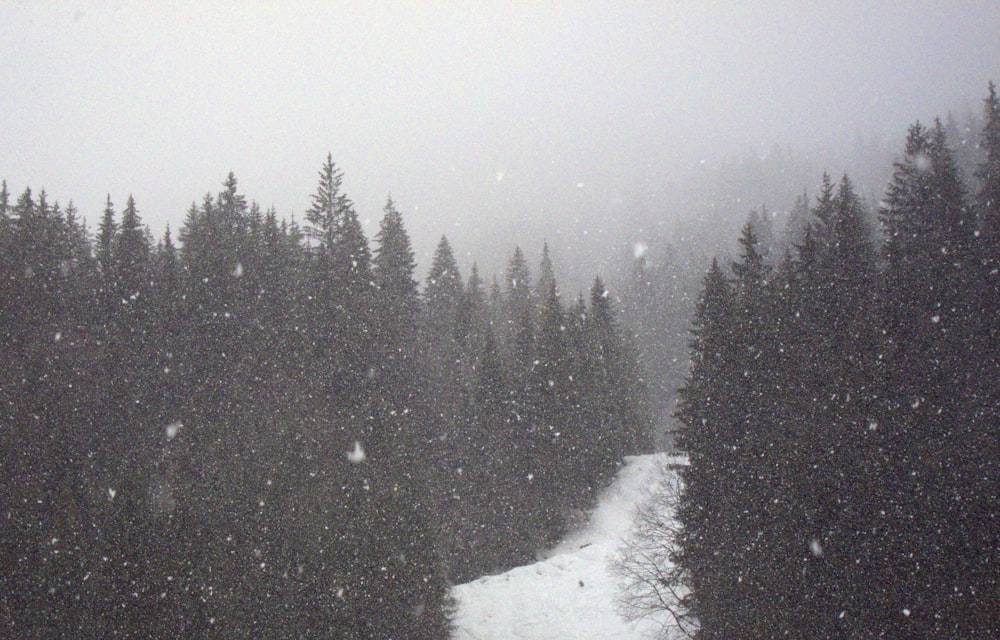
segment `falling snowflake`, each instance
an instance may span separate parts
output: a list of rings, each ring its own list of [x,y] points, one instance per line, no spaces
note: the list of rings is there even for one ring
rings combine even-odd
[[[366,454],[359,441],[355,441],[353,450],[347,453],[348,461],[354,464],[359,464],[364,462],[367,458]]]
[[[180,421],[176,421],[169,424],[165,429],[165,433],[168,440],[171,440],[177,436],[180,430],[183,426]]]

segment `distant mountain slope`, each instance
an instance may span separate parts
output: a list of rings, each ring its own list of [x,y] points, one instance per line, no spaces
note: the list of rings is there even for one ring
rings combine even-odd
[[[534,564],[517,568],[500,575],[487,577],[453,588],[457,604],[455,640],[533,640],[640,639],[655,629],[649,623],[627,624],[615,611],[616,584],[608,569],[608,562],[629,530],[634,508],[656,481],[656,470],[661,459],[680,461],[658,454],[628,458],[616,481],[604,491],[587,527],[568,536],[564,542],[543,555],[544,559]]]

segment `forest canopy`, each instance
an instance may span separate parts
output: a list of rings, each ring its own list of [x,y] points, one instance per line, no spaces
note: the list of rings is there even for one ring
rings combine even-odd
[[[447,238],[442,237],[424,284],[416,282],[414,255],[402,216],[389,198],[372,248],[342,184],[342,173],[328,155],[302,226],[248,200],[230,173],[219,192],[192,204],[175,240],[169,229],[155,241],[131,195],[119,213],[109,195],[94,238],[72,204],[62,207],[43,192],[0,190],[0,332],[5,365],[0,374],[0,489],[5,497],[0,527],[0,626],[12,637],[389,637],[442,638],[450,625],[449,584],[520,565],[562,536],[613,477],[625,454],[650,451],[652,435],[645,388],[631,341],[600,278],[586,295],[564,303],[546,246],[535,273],[517,248],[505,273],[486,284],[475,266],[464,279]]]

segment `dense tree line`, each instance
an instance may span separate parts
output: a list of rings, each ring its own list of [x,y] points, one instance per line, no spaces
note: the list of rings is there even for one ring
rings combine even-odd
[[[739,240],[741,252],[727,271],[716,260],[705,277],[694,319],[691,372],[681,393],[681,444],[690,454],[677,509],[678,528],[668,530],[650,570],[659,566],[669,583],[667,606],[671,631],[700,638],[959,638],[1000,636],[996,605],[1000,594],[1000,431],[997,427],[1000,408],[1000,287],[1000,102],[991,83],[986,105],[979,166],[970,185],[961,176],[942,124],[912,126],[876,219],[846,176],[836,184],[826,176],[816,202],[802,215],[797,244],[783,256],[766,259],[754,224],[746,224]],[[634,557],[626,556],[625,568],[635,570]]]
[[[231,173],[220,192],[192,205],[175,241],[169,230],[156,242],[144,224],[131,196],[119,214],[110,196],[93,239],[73,207],[50,203],[46,193],[0,191],[0,493],[0,626],[5,637],[188,637],[443,638],[449,634],[448,583],[515,566],[558,538],[613,475],[623,456],[649,448],[649,420],[635,358],[600,279],[586,300],[563,304],[546,251],[536,286],[519,249],[503,279],[487,291],[476,269],[463,281],[447,239],[442,239],[423,289],[415,279],[415,259],[402,218],[390,198],[372,249],[342,184],[342,174],[328,156],[302,227],[246,200]]]

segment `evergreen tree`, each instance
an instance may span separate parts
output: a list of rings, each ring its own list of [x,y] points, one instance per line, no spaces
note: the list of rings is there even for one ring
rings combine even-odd
[[[136,306],[145,304],[144,298],[149,296],[149,271],[151,264],[151,250],[134,201],[130,194],[123,211],[120,228],[116,237],[115,247],[113,251],[118,292],[122,300],[132,302]]]
[[[535,461],[535,495],[546,503],[539,506],[543,539],[548,545],[557,542],[564,532],[566,524],[560,512],[567,495],[579,496],[582,488],[575,476],[584,458],[581,451],[575,451],[570,447],[576,444],[570,434],[571,430],[578,427],[575,423],[570,366],[565,333],[565,319],[555,280],[551,278],[542,304],[536,337],[535,357],[531,380],[532,393],[537,410],[537,424],[530,452]]]
[[[516,247],[505,272],[507,317],[506,324],[513,358],[523,367],[522,374],[529,368],[533,341],[533,300],[530,271],[520,247]]]
[[[376,240],[378,245],[373,262],[374,276],[383,312],[382,317],[395,326],[385,326],[384,336],[393,336],[393,330],[403,328],[412,321],[419,306],[417,283],[413,278],[416,265],[409,237],[404,227],[402,218],[390,196],[383,210],[384,214]]]
[[[981,182],[981,187],[977,195],[977,200],[980,211],[980,218],[983,231],[981,235],[985,245],[995,250],[1000,243],[997,238],[1000,234],[1000,99],[997,95],[996,86],[990,81],[987,96],[984,100],[984,121],[980,146],[985,152],[985,158],[975,174]],[[997,261],[995,254],[991,260]]]
[[[118,227],[114,219],[115,213],[109,194],[106,201],[104,210],[98,228],[96,255],[106,282],[113,281],[113,260],[114,240],[117,235]]]
[[[537,284],[536,297],[540,305],[544,306],[551,289],[555,286],[556,282],[553,265],[550,255],[547,240],[543,245],[543,250],[539,268],[539,275]]]
[[[469,412],[464,355],[459,337],[459,316],[464,296],[462,280],[452,249],[446,238],[442,237],[435,252],[424,290],[422,325],[419,339],[422,345],[422,370],[420,395],[428,399],[428,434],[437,444],[428,453],[427,461],[434,469],[434,491],[443,520],[453,524],[461,519],[464,508],[461,503],[468,498],[463,476],[464,460],[467,456],[466,446],[476,446],[468,440],[469,428],[465,421]],[[442,537],[445,545],[453,538],[448,526]]]
[[[451,246],[443,235],[433,257],[423,297],[428,330],[435,336],[453,343],[459,338],[458,318],[464,292],[461,276]]]
[[[376,288],[374,333],[379,349],[375,358],[375,366],[380,385],[386,392],[393,411],[402,411],[409,403],[416,360],[414,344],[406,338],[415,334],[416,320],[420,305],[417,283],[414,279],[415,263],[413,250],[401,216],[390,196],[384,208],[384,213],[376,239],[378,246],[373,257],[373,277]]]
[[[739,374],[731,369],[735,339],[735,299],[729,283],[716,259],[707,273],[693,320],[691,349],[692,363],[688,380],[680,392],[681,400],[678,417],[683,426],[679,434],[679,445],[689,454],[689,466],[682,470],[684,486],[677,509],[677,516],[682,525],[681,554],[674,560],[684,569],[682,574],[690,583],[690,589],[682,602],[683,616],[695,619],[699,626],[699,637],[716,638],[737,633],[739,621],[727,614],[734,602],[738,583],[734,578],[734,563],[728,555],[731,547],[726,530],[740,507],[737,498],[740,488],[734,477],[734,458],[737,454],[740,437],[739,427],[731,405],[735,391],[729,381]],[[681,593],[686,585],[678,584],[673,587]]]
[[[807,191],[804,188],[802,194],[796,198],[788,217],[785,227],[784,241],[786,247],[799,247],[804,241],[807,228],[811,225],[811,213],[809,205],[809,199]]]
[[[326,160],[319,172],[319,183],[316,191],[311,197],[312,204],[306,213],[306,219],[310,226],[306,229],[308,237],[317,242],[321,253],[332,254],[337,243],[337,237],[345,223],[348,212],[353,206],[347,195],[341,192],[343,177],[342,172],[332,160],[332,154],[328,154]]]
[[[464,289],[464,294],[458,311],[457,332],[459,338],[469,355],[475,356],[482,343],[485,328],[489,321],[487,315],[487,302],[482,280],[479,274],[478,265],[473,263],[468,281]],[[468,361],[472,362],[475,358],[466,356]]]
[[[1000,493],[994,489],[1000,485],[1000,432],[996,427],[1000,420],[1000,104],[994,83],[990,82],[984,104],[984,116],[980,144],[986,155],[976,174],[981,185],[976,197],[980,226],[976,250],[979,278],[977,309],[975,315],[980,336],[972,366],[978,368],[978,377],[973,384],[978,390],[969,448],[961,455],[968,455],[972,481],[965,492],[964,527],[969,533],[969,550],[975,560],[965,563],[970,595],[974,586],[977,593],[997,593],[1000,589]],[[970,619],[968,628],[984,634],[997,633],[995,617],[991,617],[984,599],[969,598],[962,613]]]

